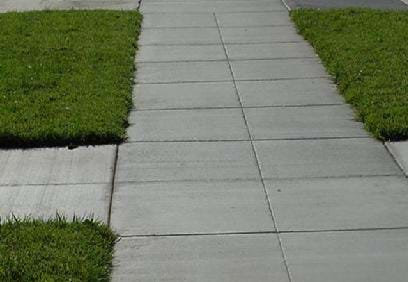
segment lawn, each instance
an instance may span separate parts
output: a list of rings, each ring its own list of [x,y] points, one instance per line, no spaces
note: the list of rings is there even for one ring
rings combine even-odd
[[[135,67],[134,59],[142,17],[137,11],[102,11],[52,11],[0,14],[0,147],[30,147],[117,143],[125,140],[128,113],[132,105],[131,94]]]
[[[61,218],[49,221],[29,220],[14,220],[6,222],[0,225],[0,281],[108,281],[111,269],[112,254],[116,237],[108,227],[91,220],[75,221],[69,223]]]
[[[299,31],[313,46],[330,74],[334,77],[340,92],[348,102],[354,106],[358,116],[364,123],[366,128],[376,137],[382,140],[395,140],[408,139],[408,12],[382,11],[363,9],[346,9],[344,10],[296,10],[291,12],[291,16]]]

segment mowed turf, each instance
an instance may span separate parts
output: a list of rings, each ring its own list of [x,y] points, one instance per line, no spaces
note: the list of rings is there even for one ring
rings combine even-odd
[[[296,10],[291,12],[291,16],[299,31],[314,47],[330,74],[334,76],[339,90],[348,102],[355,106],[356,111],[368,130],[376,137],[383,140],[395,140],[408,139],[408,12],[384,11],[361,9],[348,9],[344,10]]]
[[[134,71],[134,58],[142,17],[137,11],[44,11],[42,12],[12,13],[0,14],[0,147],[23,147],[64,145],[117,143],[125,138],[128,113],[131,107],[131,95]]]
[[[61,218],[49,221],[31,220],[12,220],[0,225],[0,281],[101,281],[109,281],[112,259],[113,249],[116,237],[107,226],[90,220],[76,220],[69,223]]]

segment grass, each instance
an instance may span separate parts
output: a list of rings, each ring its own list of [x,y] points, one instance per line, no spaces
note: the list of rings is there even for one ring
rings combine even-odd
[[[108,281],[110,274],[113,248],[116,237],[106,226],[91,220],[75,220],[69,223],[61,218],[45,221],[24,219],[8,221],[0,225],[0,281]]]
[[[128,113],[132,105],[131,97],[134,69],[134,58],[142,17],[137,11],[97,11],[52,11],[0,14],[0,147],[28,147],[118,143],[125,138]]]
[[[365,124],[366,129],[376,137],[382,140],[397,140],[408,139],[408,12],[384,11],[361,9],[346,9],[344,10],[296,10],[291,12],[291,16],[299,31],[313,46],[330,74],[334,76],[340,92],[348,102],[354,106],[359,117]]]

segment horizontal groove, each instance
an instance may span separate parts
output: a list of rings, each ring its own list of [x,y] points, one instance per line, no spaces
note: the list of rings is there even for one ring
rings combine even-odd
[[[120,235],[121,238],[125,238],[156,237],[177,237],[198,236],[213,236],[234,235],[244,235],[265,234],[274,234],[278,233],[275,231],[270,231],[266,230],[268,231],[258,231],[250,232],[252,231],[234,232],[217,232],[189,233],[179,233],[157,234],[146,234],[124,235]]]
[[[213,29],[211,28],[217,29],[217,27],[215,26],[165,26],[161,26],[153,27],[155,26],[151,26],[149,27],[143,27],[143,30],[156,30],[161,29],[165,30],[172,29],[193,29],[191,28],[198,29]],[[228,28],[228,29],[232,29],[236,28],[237,29],[248,28],[269,27],[282,27],[293,26],[289,23],[287,24],[271,24],[259,25],[255,25],[229,26],[220,26],[221,29]]]
[[[287,138],[269,138],[235,139],[196,139],[174,140],[142,140],[134,141],[128,140],[126,143],[132,144],[137,143],[196,143],[225,142],[223,143],[232,142],[248,142],[252,140],[256,142],[265,141],[297,141],[320,140],[332,140],[355,139],[372,139],[368,136],[340,136],[338,137],[309,137]]]
[[[149,184],[172,183],[216,183],[225,182],[229,183],[240,182],[256,182],[262,180],[259,178],[229,178],[224,179],[192,179],[170,180],[160,180],[138,181],[116,181],[116,184]],[[287,181],[312,180],[335,179],[351,179],[374,178],[396,178],[405,179],[405,176],[401,174],[380,174],[376,175],[354,175],[332,176],[309,177],[281,178],[267,178],[269,177],[262,178],[266,181]]]
[[[161,237],[179,237],[202,236],[222,236],[245,235],[251,235],[274,234],[294,234],[317,233],[325,233],[348,232],[360,232],[396,230],[408,230],[408,226],[403,226],[399,227],[389,227],[367,228],[352,228],[336,229],[298,230],[276,231],[271,231],[235,232],[224,232],[188,233],[150,234],[121,235],[119,237],[129,239],[134,238],[138,238]]]
[[[214,10],[202,11],[186,11],[183,13],[179,11],[172,12],[168,11],[154,11],[156,12],[148,11],[142,11],[145,4],[141,6],[141,11],[144,15],[149,14],[171,14],[169,15],[182,14],[184,15],[189,14],[208,14],[213,15],[214,13],[217,14],[231,14],[252,13],[272,13],[279,12],[281,13],[287,11],[285,8],[285,10],[281,9],[263,10],[251,10],[231,11],[220,11]]]
[[[186,43],[180,42],[182,43],[139,43],[139,49],[144,46],[211,46],[216,45],[223,46],[222,42],[217,43],[213,42],[201,43]],[[302,40],[291,40],[287,41],[264,41],[244,42],[235,42],[225,43],[225,45],[253,45],[274,44],[293,43],[304,44],[306,43]]]
[[[193,110],[218,110],[227,109],[225,110],[232,109],[240,109],[242,108],[239,106],[223,106],[221,107],[191,107],[169,108],[163,108],[141,109],[137,109],[135,108],[130,111],[134,112],[157,111],[181,111],[186,110],[184,111]],[[337,103],[317,104],[302,104],[280,105],[276,105],[254,106],[244,106],[242,107],[243,109],[272,108],[294,108],[317,107],[322,107],[343,106],[348,104],[340,103],[341,102]]]
[[[402,174],[398,173],[393,173],[395,174],[375,174],[369,175],[355,174],[336,176],[309,176],[289,177],[264,177],[265,182],[266,181],[292,181],[305,180],[324,179],[343,179],[350,178],[354,179],[363,178],[367,178],[386,177],[390,177],[405,178]]]
[[[110,184],[109,181],[107,182],[92,182],[74,183],[68,183],[70,182],[64,183],[44,183],[42,184],[38,183],[20,184],[0,184],[0,187],[13,187],[32,186],[71,186],[90,185],[108,185]]]
[[[293,80],[310,79],[332,79],[332,77],[328,75],[325,75],[321,76],[300,77],[290,78],[281,78],[261,79],[235,79],[235,81],[240,82],[255,82],[260,81],[258,82],[267,81],[289,81]],[[136,81],[135,84],[175,84],[196,83],[207,83],[226,82],[230,82],[234,81],[231,79],[227,79],[229,80],[204,80],[196,81],[192,80],[188,81],[179,81],[159,82],[142,82]]]
[[[192,179],[170,180],[159,180],[137,181],[130,181],[132,180],[126,181],[116,181],[116,184],[150,184],[171,183],[221,183],[219,182],[225,183],[246,182],[257,182],[262,180],[259,178],[227,178],[225,179]]]
[[[240,62],[251,61],[273,61],[280,60],[278,61],[291,60],[316,60],[317,63],[318,61],[318,57],[316,56],[304,56],[300,57],[290,57],[268,58],[247,58],[229,59],[225,59],[203,60],[185,60],[163,61],[141,61],[143,60],[138,61],[138,64],[149,64],[166,63],[164,64],[179,63],[184,63],[211,62],[221,62],[236,61]]]
[[[297,57],[281,57],[271,58],[263,57],[265,58],[259,57],[261,58],[246,58],[224,59],[206,59],[198,60],[200,59],[182,60],[174,60],[152,61],[148,61],[138,60],[138,63],[150,64],[163,63],[187,63],[208,62],[225,62],[232,61],[230,62],[239,61],[256,61],[260,60],[264,61],[285,60],[306,59],[314,59],[319,58],[316,56],[301,56]]]

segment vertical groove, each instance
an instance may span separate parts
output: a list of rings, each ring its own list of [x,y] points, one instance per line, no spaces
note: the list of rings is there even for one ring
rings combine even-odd
[[[138,3],[137,7],[137,11],[139,11],[142,3],[142,0],[136,0]]]
[[[274,212],[271,204],[269,195],[267,190],[265,184],[261,169],[260,170],[260,165],[258,157],[254,144],[252,134],[251,134],[243,106],[243,104],[237,87],[235,78],[233,70],[229,59],[228,52],[223,39],[216,13],[213,13],[215,21],[224,52],[226,57],[229,70],[232,77],[232,81],[234,88],[240,107],[244,121],[250,140],[251,147],[254,155],[257,168],[258,172],[263,188],[268,207],[277,236],[281,253],[286,271],[289,281],[290,282],[292,281],[292,278],[289,269],[281,238],[279,232]]]
[[[408,178],[408,172],[406,173],[403,166],[399,161],[395,155],[393,153],[391,149],[387,146],[385,142],[382,143],[384,144],[382,144],[389,155],[405,177],[406,178]]]
[[[118,159],[119,145],[116,145],[114,159],[113,165],[113,169],[111,181],[111,187],[109,200],[108,213],[107,224],[110,228],[111,222],[112,205],[113,199],[113,195],[115,188],[115,184],[116,174]]]

